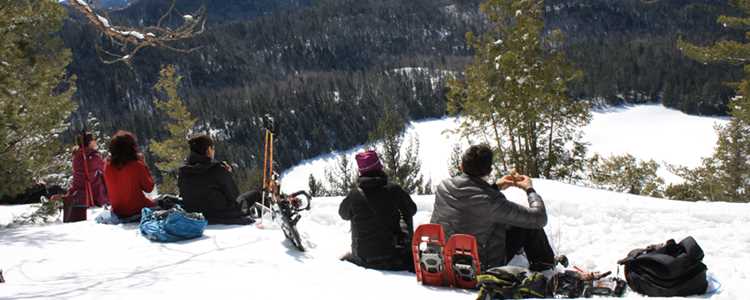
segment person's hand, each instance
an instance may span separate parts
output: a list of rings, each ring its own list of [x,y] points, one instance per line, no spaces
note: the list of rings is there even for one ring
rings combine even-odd
[[[514,177],[510,175],[506,175],[499,179],[496,183],[497,186],[502,190],[504,190],[510,187],[515,185]]]
[[[531,178],[525,175],[520,175],[522,176],[516,176],[515,186],[519,187],[525,191],[533,187],[532,181]]]
[[[233,172],[233,170],[232,166],[225,161],[222,161],[222,164],[226,171],[231,172],[229,173]]]

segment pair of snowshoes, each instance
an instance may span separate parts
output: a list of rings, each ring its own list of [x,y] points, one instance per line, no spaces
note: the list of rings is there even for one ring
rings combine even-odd
[[[286,238],[300,251],[304,252],[305,248],[303,244],[299,233],[296,227],[296,225],[301,218],[300,211],[306,210],[310,209],[311,198],[309,194],[303,191],[300,191],[286,197],[277,203],[279,212],[281,216],[281,228]],[[306,199],[304,201],[297,197],[301,195]]]
[[[290,241],[295,248],[303,252],[306,250],[300,235],[296,227],[297,224],[301,218],[300,212],[306,210],[310,210],[311,197],[306,191],[299,191],[289,195],[279,195],[274,202],[269,194],[269,198],[270,208],[260,203],[256,203],[252,211],[252,215],[257,219],[262,219],[265,212],[269,213],[273,221],[277,221],[286,239]],[[258,224],[258,228],[262,228],[262,224]]]
[[[444,231],[440,224],[423,224],[418,227],[413,235],[412,242],[412,249],[417,280],[425,285],[436,286],[450,286],[465,289],[473,289],[477,287],[477,276],[480,272],[480,265],[477,242],[474,236],[463,234],[455,234],[446,241]]]

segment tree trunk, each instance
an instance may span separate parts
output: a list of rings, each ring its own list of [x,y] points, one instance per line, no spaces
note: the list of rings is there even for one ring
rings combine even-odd
[[[552,146],[554,134],[554,118],[550,116],[550,129],[548,141],[547,158],[547,163],[544,172],[544,176],[549,179],[551,174],[552,164],[552,159],[553,155],[552,154],[553,146]]]

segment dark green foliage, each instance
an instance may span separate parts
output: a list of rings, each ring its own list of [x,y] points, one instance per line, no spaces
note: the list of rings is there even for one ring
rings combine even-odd
[[[148,49],[133,60],[133,69],[120,65],[102,65],[93,50],[95,32],[74,18],[66,26],[65,39],[79,47],[71,71],[82,76],[80,98],[93,104],[88,107],[111,127],[129,129],[144,138],[160,138],[167,133],[161,129],[149,91],[145,86],[153,85],[158,77],[158,64],[175,64],[184,78],[180,92],[191,112],[199,119],[197,128],[210,125],[227,136],[227,145],[223,154],[243,168],[257,166],[262,137],[260,117],[269,114],[277,120],[277,156],[282,169],[300,160],[364,142],[385,108],[381,106],[383,98],[397,99],[405,114],[412,118],[440,116],[444,111],[441,70],[460,63],[459,53],[466,53],[462,38],[463,30],[452,30],[467,24],[453,20],[433,1],[420,0],[406,3],[399,1],[369,2],[321,1],[312,6],[291,11],[277,11],[273,16],[253,18],[242,22],[214,24],[202,35],[190,42],[192,46],[204,46],[201,51],[189,55]],[[134,8],[112,13],[112,20],[135,19],[144,12]],[[400,25],[394,28],[391,20],[397,20]],[[402,66],[423,68],[401,70]],[[444,25],[433,29],[435,23]]]
[[[450,177],[454,177],[462,174],[461,167],[461,163],[462,159],[463,151],[460,144],[454,144],[451,153],[450,158],[448,164],[448,169]]]
[[[159,141],[151,140],[149,149],[155,158],[157,168],[161,173],[161,184],[158,190],[163,193],[177,194],[177,171],[182,165],[189,153],[189,149],[187,142],[196,120],[187,109],[183,101],[178,94],[178,87],[182,78],[177,75],[174,66],[165,66],[160,73],[160,79],[154,87],[162,96],[163,100],[154,103],[159,111],[159,115],[168,134]]]
[[[329,196],[329,193],[326,188],[322,182],[315,178],[313,174],[310,174],[308,180],[308,186],[310,194],[313,197],[320,197]]]
[[[568,84],[580,76],[579,72],[568,62],[562,49],[563,39],[560,31],[553,31],[544,36],[543,6],[540,1],[513,1],[489,0],[481,7],[494,26],[480,37],[475,37],[471,32],[467,34],[468,41],[476,52],[474,60],[465,70],[465,78],[451,81],[448,97],[450,112],[467,117],[460,126],[464,136],[482,136],[490,140],[498,158],[496,166],[498,173],[505,173],[513,169],[528,176],[561,179],[569,179],[581,165],[585,148],[581,140],[580,128],[590,121],[589,105],[585,102],[575,101],[569,98]]]
[[[667,196],[674,199],[738,202],[747,202],[750,195],[750,127],[735,117],[728,125],[717,127],[719,135],[716,150],[712,157],[704,158],[701,166],[692,169],[684,167],[672,167],[675,173],[685,179],[684,183],[672,187]]]
[[[155,112],[152,89],[162,64],[175,64],[185,78],[180,91],[189,109],[199,120],[197,125],[221,129],[227,138],[219,154],[245,168],[257,167],[262,146],[261,117],[268,113],[278,120],[279,134],[278,155],[280,166],[285,168],[303,159],[364,143],[385,109],[381,99],[392,99],[409,119],[441,116],[445,113],[444,72],[463,70],[473,52],[466,44],[464,34],[469,31],[481,33],[488,29],[486,18],[477,11],[481,0],[439,1],[268,0],[258,1],[228,0],[177,0],[178,11],[191,11],[205,2],[209,14],[207,31],[184,46],[202,46],[202,50],[189,54],[147,48],[134,59],[132,69],[121,64],[105,65],[98,60],[94,44],[101,35],[76,16],[66,22],[63,36],[66,44],[74,50],[74,61],[68,71],[79,76],[77,100],[82,104],[82,117],[91,110],[102,120],[107,132],[119,128],[134,131],[145,141],[166,135]],[[583,71],[584,77],[569,87],[572,98],[600,100],[605,103],[639,102],[661,100],[668,106],[699,114],[721,114],[726,112],[726,101],[732,93],[722,82],[738,78],[741,68],[700,64],[683,57],[674,46],[680,34],[700,44],[730,35],[714,22],[718,15],[729,11],[725,1],[694,0],[669,1],[551,0],[545,2],[545,32],[559,28],[566,36],[565,53],[574,66]],[[154,24],[170,1],[138,1],[127,9],[108,12],[114,24]],[[422,67],[408,71],[393,71],[404,67]]]
[[[356,183],[357,173],[355,164],[348,158],[346,154],[340,154],[337,159],[335,167],[330,168],[326,168],[325,172],[327,188],[323,189],[327,191],[326,196],[344,196],[348,194],[351,189],[356,188]]]
[[[622,156],[614,156],[607,158],[602,158],[595,154],[587,163],[588,179],[595,187],[619,192],[656,197],[664,197],[664,180],[656,174],[659,167],[658,163],[652,160],[646,161],[640,161],[631,155],[627,154]]]
[[[750,1],[744,0],[735,0],[730,2],[741,12],[743,16],[729,15],[722,15],[716,21],[725,27],[745,31],[745,38],[740,41],[730,40],[722,40],[710,46],[702,47],[680,40],[680,49],[689,57],[704,63],[726,63],[743,67],[745,75],[739,82],[734,84],[738,95],[730,103],[730,113],[733,118],[727,126],[717,126],[718,138],[716,150],[712,157],[704,159],[702,165],[694,169],[682,168],[675,168],[677,174],[685,178],[686,182],[678,186],[673,187],[671,191],[674,197],[689,197],[693,200],[747,202],[750,194],[750,63],[750,43],[746,42],[750,29]]]
[[[22,0],[0,2],[0,86],[0,197],[19,193],[44,176],[63,171],[68,165],[69,153],[65,152],[57,136],[69,126],[66,122],[70,114],[75,108],[75,103],[70,100],[74,89],[65,77],[65,69],[71,58],[70,51],[63,46],[62,40],[57,35],[66,16],[65,10],[55,1]]]
[[[411,138],[404,148],[405,138],[405,125],[406,121],[393,111],[387,110],[384,115],[378,122],[376,129],[370,133],[370,139],[372,143],[382,143],[376,147],[383,164],[386,175],[388,175],[389,181],[402,187],[406,192],[411,194],[418,193],[422,194],[425,190],[424,183],[424,179],[420,172],[421,170],[421,162],[419,159],[419,140],[415,137]],[[391,107],[391,105],[385,105]]]

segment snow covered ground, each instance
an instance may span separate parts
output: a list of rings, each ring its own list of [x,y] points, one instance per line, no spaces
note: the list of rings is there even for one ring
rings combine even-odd
[[[337,209],[342,197],[314,199],[312,210],[303,217],[298,227],[306,239],[309,252],[301,253],[293,249],[278,229],[260,229],[255,226],[209,226],[203,238],[174,244],[153,243],[141,237],[135,224],[111,226],[88,222],[0,228],[0,262],[6,281],[0,285],[0,299],[188,299],[205,298],[250,299],[475,299],[475,292],[420,286],[412,273],[368,270],[337,260],[349,247],[349,224],[338,217]],[[546,180],[535,180],[535,187],[544,198],[548,208],[549,222],[546,228],[549,238],[557,252],[567,254],[573,264],[590,270],[617,271],[616,261],[633,249],[673,238],[678,240],[693,235],[706,252],[705,262],[712,276],[721,282],[720,292],[704,298],[715,299],[747,299],[742,285],[750,279],[750,204],[678,202],[589,189]],[[639,157],[692,165],[702,156],[710,155],[715,138],[711,125],[719,119],[687,116],[660,106],[649,105],[597,112],[586,133],[594,151],[617,153],[629,152]],[[447,176],[447,162],[454,139],[446,138],[441,132],[455,127],[455,120],[445,119],[414,123],[411,132],[419,133],[424,170],[436,183]],[[283,179],[287,190],[306,188],[309,172],[321,175],[328,157],[306,162],[286,173]],[[433,196],[414,197],[419,209],[414,221],[421,225],[429,220],[433,205]],[[0,224],[28,210],[29,206],[0,206]],[[511,200],[524,203],[525,194],[513,188],[506,193]],[[644,298],[630,292],[626,298]],[[91,210],[89,221],[99,211]]]
[[[598,153],[603,156],[618,155],[629,153],[640,159],[653,159],[662,165],[666,163],[693,167],[699,165],[702,157],[710,156],[713,152],[717,137],[714,125],[727,123],[726,119],[720,118],[693,116],[659,105],[639,105],[612,108],[594,111],[592,121],[584,130],[584,140],[590,144],[589,154]],[[407,132],[407,141],[412,137],[418,137],[420,142],[420,155],[422,162],[422,171],[426,179],[431,179],[434,185],[448,177],[448,163],[453,145],[460,142],[463,148],[469,144],[450,132],[458,127],[459,121],[453,117],[434,120],[413,122]],[[312,174],[318,178],[324,178],[326,167],[335,165],[337,154],[326,155],[306,161],[283,173],[284,189],[289,191],[307,189],[308,176]],[[672,174],[663,167],[657,172],[669,183],[679,182],[680,178]],[[343,152],[351,157],[364,147],[360,146]]]
[[[175,244],[152,243],[140,236],[136,225],[99,225],[90,221],[71,224],[57,224],[0,229],[0,264],[7,282],[0,285],[0,299],[201,299],[474,299],[475,292],[420,286],[412,274],[401,272],[384,272],[364,269],[337,260],[349,247],[348,223],[338,218],[337,209],[341,197],[315,199],[312,209],[299,224],[310,250],[304,254],[293,250],[279,229],[260,229],[254,226],[209,226],[203,238]],[[746,299],[743,287],[750,277],[750,204],[692,203],[653,199],[578,187],[551,181],[537,180],[536,187],[547,203],[550,217],[546,230],[557,252],[567,254],[574,264],[592,270],[617,270],[616,261],[626,255],[629,250],[672,238],[679,239],[693,235],[704,249],[709,270],[723,285],[720,292],[708,299]],[[431,214],[433,196],[415,197],[420,209],[414,220],[420,224],[428,221]],[[523,192],[511,189],[507,194],[515,201],[525,201]],[[630,292],[627,298],[643,298]]]

